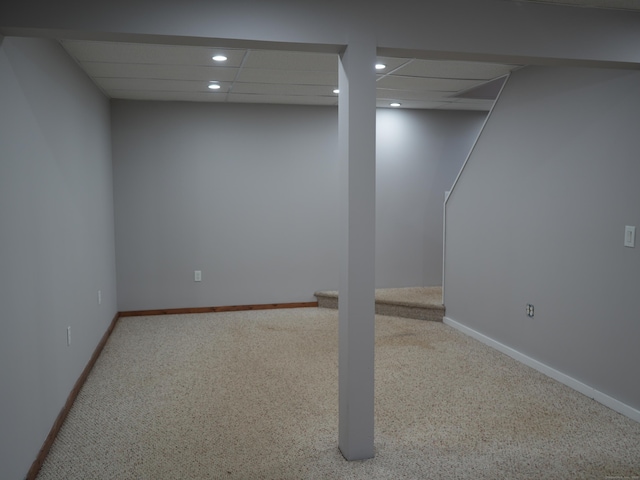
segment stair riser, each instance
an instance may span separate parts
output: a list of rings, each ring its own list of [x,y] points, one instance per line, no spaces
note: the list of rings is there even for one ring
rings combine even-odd
[[[435,309],[416,307],[411,307],[400,305],[386,304],[376,303],[376,314],[381,315],[393,316],[405,318],[442,322],[444,315],[444,310],[440,308],[433,308]],[[318,302],[318,306],[321,308],[338,309],[338,299],[334,297],[325,297],[317,296]]]

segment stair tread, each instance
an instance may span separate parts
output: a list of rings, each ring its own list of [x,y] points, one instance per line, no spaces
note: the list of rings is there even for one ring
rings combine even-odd
[[[442,303],[442,290],[440,286],[431,287],[415,287],[393,288],[376,289],[375,293],[376,309],[377,314],[438,321],[442,321],[446,307]],[[331,308],[337,308],[338,291],[319,291],[314,294],[318,299],[320,307]]]

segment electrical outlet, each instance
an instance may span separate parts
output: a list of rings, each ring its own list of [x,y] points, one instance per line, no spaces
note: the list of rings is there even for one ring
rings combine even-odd
[[[526,312],[527,316],[531,318],[534,317],[534,306],[531,304],[527,304],[526,307]]]
[[[70,346],[71,338],[71,328],[69,325],[67,328],[67,346]]]
[[[624,246],[627,247],[634,248],[635,246],[635,239],[636,227],[634,226],[625,226],[625,233]]]
[[[196,270],[195,272],[194,270],[194,281],[196,282],[200,282],[202,279],[202,273],[200,270]]]
[[[102,299],[101,290],[98,290],[97,294],[98,304],[98,305],[102,305],[101,304]]]

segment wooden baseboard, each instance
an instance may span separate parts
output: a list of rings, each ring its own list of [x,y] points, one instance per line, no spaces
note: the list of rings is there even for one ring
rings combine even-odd
[[[56,419],[36,458],[26,476],[26,480],[34,480],[39,472],[46,457],[74,402],[106,343],[116,325],[120,314],[116,314],[112,320],[107,330],[96,347],[90,359],[76,382],[59,414]]]
[[[318,302],[303,302],[301,303],[260,304],[254,305],[220,306],[216,307],[181,308],[173,309],[144,310],[132,311],[126,311],[118,313],[120,317],[142,316],[167,315],[202,313],[232,312],[237,311],[265,310],[274,309],[303,308],[318,307]]]
[[[36,458],[26,476],[26,480],[35,480],[53,443],[82,387],[115,327],[119,318],[124,317],[176,314],[225,312],[259,310],[318,307],[318,302],[304,302],[300,303],[266,304],[192,308],[149,310],[119,312],[114,317],[109,327],[96,347],[90,359],[75,384],[55,421]]]

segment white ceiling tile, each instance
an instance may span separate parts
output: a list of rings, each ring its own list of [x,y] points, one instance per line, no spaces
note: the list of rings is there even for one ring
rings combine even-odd
[[[457,104],[472,105],[479,105],[491,107],[492,106],[494,102],[493,100],[471,99],[461,99],[455,98],[457,99],[449,99],[449,102],[450,101]]]
[[[437,109],[454,110],[462,110],[483,111],[489,111],[492,105],[474,104],[470,104],[454,102],[449,102],[441,105],[440,107],[436,107]]]
[[[378,108],[384,108],[417,109],[432,109],[437,108],[443,104],[442,102],[432,101],[401,101],[401,107],[390,107],[390,101],[381,100],[379,99],[376,103]]]
[[[481,83],[476,80],[463,80],[459,79],[449,80],[434,78],[408,77],[403,76],[389,75],[378,80],[377,85],[380,88],[386,88],[402,90],[407,89],[416,91],[425,90],[449,92],[456,92],[473,87]]]
[[[250,50],[243,65],[244,68],[257,69],[269,69],[293,71],[319,71],[334,72],[337,76],[338,64],[338,55],[332,54],[326,54],[295,52],[260,50]]]
[[[382,99],[394,99],[398,100],[402,99],[407,100],[421,100],[434,101],[442,99],[448,99],[451,94],[448,92],[426,91],[419,91],[396,89],[377,88],[377,98]]]
[[[135,90],[116,90],[111,97],[115,99],[138,100],[161,101],[181,101],[204,102],[226,102],[226,94],[218,95],[212,95],[205,92],[177,92],[157,91]]]
[[[233,86],[232,93],[245,94],[280,95],[292,95],[315,96],[335,96],[332,91],[334,87],[330,86],[304,85],[267,84],[263,83],[256,84],[254,83],[246,83],[236,82]]]
[[[120,64],[97,62],[83,62],[82,66],[90,76],[98,78],[129,78],[152,79],[191,80],[202,80],[233,81],[238,71],[238,68],[220,67],[194,66],[184,65],[180,66],[170,65],[138,64],[128,63]]]
[[[62,44],[99,87],[108,95],[114,98],[162,100],[336,105],[339,98],[332,92],[338,85],[338,55],[290,52],[211,48],[198,46],[168,45],[62,40]],[[406,58],[377,57],[377,61],[388,65],[385,70],[377,73],[377,96],[379,105],[386,106],[393,100],[400,101],[404,108],[490,109],[491,102],[462,103],[451,96],[466,91],[508,71],[515,66],[466,62],[429,61]],[[211,55],[223,52],[230,60],[221,66],[213,62]],[[206,87],[212,79],[218,81],[223,87],[215,92]],[[439,77],[456,77],[451,79]]]
[[[224,82],[220,82],[222,89],[213,91],[208,89],[209,82],[205,81],[164,80],[154,79],[132,79],[110,78],[100,78],[95,81],[103,89],[110,92],[114,90],[162,91],[203,92],[213,94],[219,94],[229,89],[229,84]]]
[[[387,74],[390,72],[394,71],[399,67],[411,61],[411,59],[402,58],[386,57],[377,57],[376,63],[380,63],[386,65],[387,69],[376,71],[382,74]]]
[[[238,94],[230,93],[228,96],[228,102],[249,103],[261,103],[284,104],[317,105],[337,105],[338,99],[335,97],[325,96],[327,97],[315,96],[297,96],[275,95],[262,95]]]
[[[230,49],[223,49],[210,47],[171,45],[144,44],[90,41],[63,40],[62,45],[70,54],[80,62],[91,61],[118,63],[130,63],[172,65],[197,65],[210,66],[218,64],[212,60],[212,55],[223,52],[229,59],[223,65],[231,67],[239,67],[244,56],[246,50]]]
[[[508,73],[517,66],[513,65],[491,64],[478,63],[474,62],[439,61],[414,59],[415,60],[395,71],[394,75],[422,77],[444,78],[455,79],[468,79],[489,80]]]
[[[320,85],[337,86],[338,80],[337,72],[322,72],[300,71],[295,71],[271,69],[254,69],[242,68],[236,80],[243,83],[276,83],[289,84],[312,85]]]

